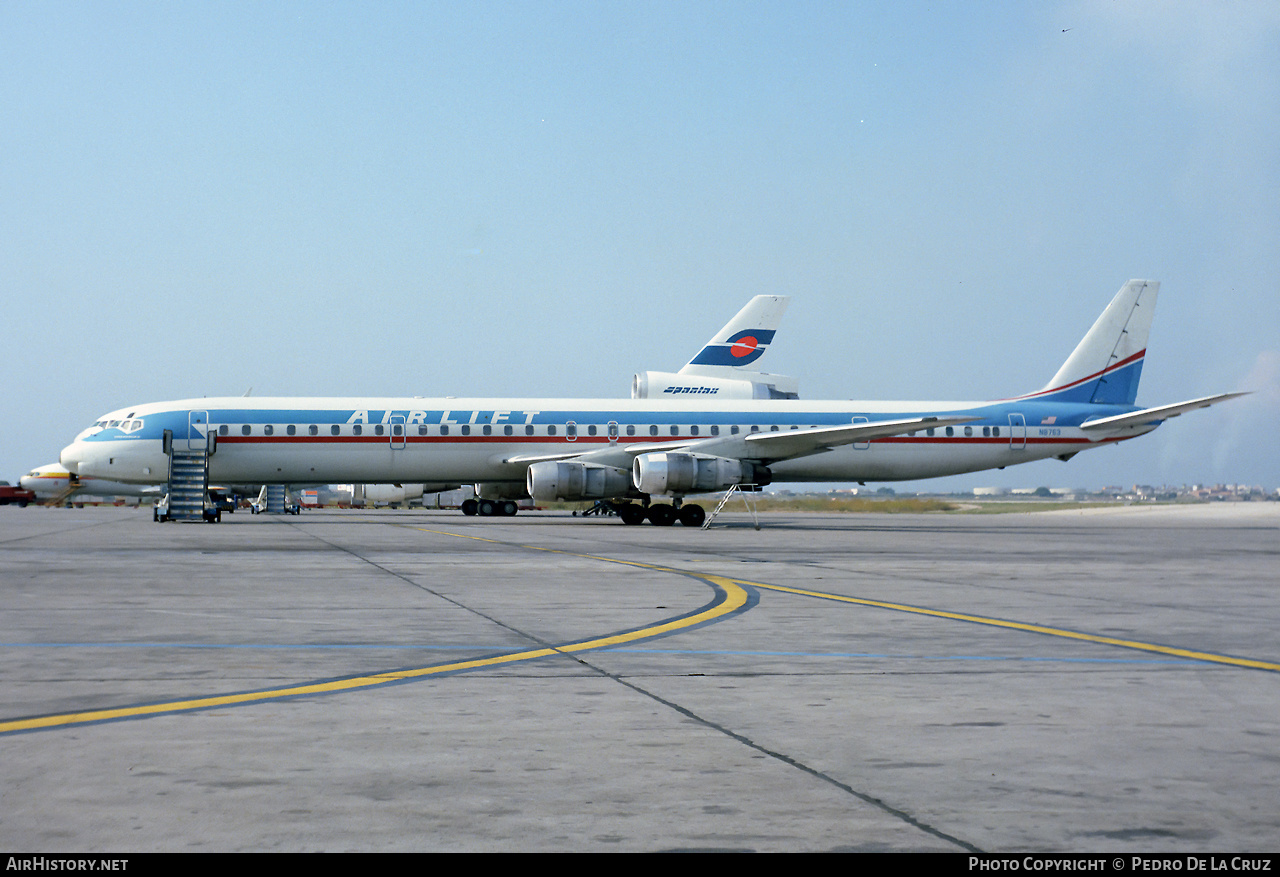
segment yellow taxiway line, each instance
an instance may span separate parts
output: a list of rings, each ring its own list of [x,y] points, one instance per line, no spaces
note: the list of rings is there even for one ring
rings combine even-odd
[[[988,617],[855,597],[744,580],[734,579],[734,583],[754,588],[892,610],[902,612],[961,621],[1149,652],[1163,654],[1187,659],[1276,672],[1280,672],[1280,663],[1257,660],[1099,635],[1065,629]]]
[[[405,680],[540,659],[554,655],[578,653],[631,643],[703,624],[738,611],[748,604],[749,594],[731,579],[711,574],[675,569],[657,565],[528,546],[520,546],[593,560],[626,565],[659,572],[683,575],[706,582],[714,589],[716,597],[699,611],[640,629],[586,639],[567,644],[535,648],[508,654],[408,669],[383,672],[329,681],[287,686],[273,689],[35,717],[0,722],[0,734],[46,729],[210,708],[226,707],[276,699],[357,690]],[[462,535],[438,531],[425,531],[452,536]],[[498,541],[469,536],[461,537],[493,542]]]
[[[1280,672],[1280,663],[1230,656],[988,617],[751,581],[645,563],[514,543],[424,528],[414,528],[431,533],[494,543],[686,576],[706,582],[713,587],[717,597],[698,612],[635,630],[586,639],[564,645],[541,647],[507,654],[267,690],[45,716],[0,722],[0,734],[68,726],[192,710],[230,706],[291,697],[355,690],[416,678],[465,671],[613,647],[675,632],[722,618],[745,608],[750,598],[745,587],[961,621],[1173,656],[1190,660]]]

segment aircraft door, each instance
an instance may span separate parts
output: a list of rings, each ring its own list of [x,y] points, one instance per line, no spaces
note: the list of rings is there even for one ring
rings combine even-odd
[[[394,414],[389,417],[390,435],[390,449],[395,450],[404,449],[406,442],[406,419],[404,415],[398,415]]]
[[[209,447],[208,426],[208,412],[204,410],[189,410],[188,415],[188,424],[185,442],[179,448],[191,451],[203,451]],[[174,445],[180,444],[175,440]]]
[[[1010,438],[1010,449],[1025,449],[1026,445],[1026,426],[1024,414],[1009,414]]]
[[[854,416],[851,421],[854,424],[864,424],[869,422],[869,418],[864,416]],[[869,449],[869,441],[854,442],[853,448],[858,450]]]

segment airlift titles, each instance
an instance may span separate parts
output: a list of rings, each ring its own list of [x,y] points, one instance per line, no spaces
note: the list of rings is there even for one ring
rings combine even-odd
[[[438,418],[435,412],[403,409],[365,409],[355,410],[345,424],[372,424],[391,425],[395,417],[403,418],[402,422],[407,426],[432,424],[437,425],[518,424],[526,426],[532,425],[533,418],[542,412],[538,410],[515,411],[509,410],[472,410],[466,419],[456,419],[466,416],[467,412],[461,411],[445,410],[439,413]],[[380,414],[381,418],[375,420],[370,416]],[[517,414],[517,419],[511,420],[511,414]]]

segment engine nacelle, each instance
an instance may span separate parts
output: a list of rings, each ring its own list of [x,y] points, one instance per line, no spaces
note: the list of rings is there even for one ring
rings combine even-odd
[[[405,504],[410,500],[421,498],[424,492],[422,484],[363,484],[363,499],[368,506]]]
[[[632,386],[632,398],[638,399],[657,398],[682,398],[688,396],[707,396],[720,399],[798,399],[797,382],[793,377],[758,373],[747,373],[741,378],[730,378],[651,371],[634,374]]]
[[[486,482],[474,485],[474,491],[477,498],[494,500],[526,498],[530,495],[526,492],[526,484],[522,482]]]
[[[571,462],[544,461],[530,465],[527,471],[526,484],[529,495],[539,502],[551,502],[559,500],[571,501],[589,499],[603,499],[625,496],[629,488],[629,472],[620,468]]]
[[[633,465],[632,480],[636,489],[645,494],[682,495],[688,493],[712,492],[727,489],[733,485],[747,483],[763,486],[771,483],[771,471],[766,467],[744,461],[718,457],[697,456],[690,453],[645,453],[636,457]]]

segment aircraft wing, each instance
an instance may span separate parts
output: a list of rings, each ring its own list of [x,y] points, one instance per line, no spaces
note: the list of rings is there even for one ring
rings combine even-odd
[[[1139,426],[1154,423],[1177,416],[1185,412],[1206,407],[1247,394],[1243,391],[1200,398],[1125,414],[1085,421],[1080,428],[1087,431],[1094,430],[1105,430]]]
[[[841,446],[910,432],[922,429],[950,426],[974,421],[980,419],[972,416],[959,416],[947,417],[930,416],[926,417],[853,424],[838,426],[749,434],[744,438],[750,451],[748,458],[776,461],[815,454]]]
[[[683,450],[707,441],[706,438],[691,437],[685,441],[653,442],[635,443],[604,448],[598,446],[588,446],[582,449],[548,454],[522,454],[504,458],[501,462],[528,464],[547,461],[560,461],[588,457],[613,456],[620,453],[634,457],[643,453],[662,451]]]
[[[582,450],[538,455],[521,455],[505,458],[502,462],[531,464],[537,462],[588,458],[594,462],[613,462],[608,459],[622,455],[633,458],[644,453],[682,451],[739,459],[773,462],[825,452],[836,447],[924,429],[950,426],[980,419],[972,416],[928,416],[924,417],[770,432],[749,433],[744,435],[699,438],[691,437],[685,441],[647,442],[607,448],[586,448]]]

